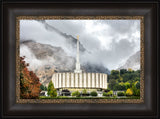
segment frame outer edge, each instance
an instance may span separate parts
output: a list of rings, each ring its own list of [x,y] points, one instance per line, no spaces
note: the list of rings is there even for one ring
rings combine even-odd
[[[160,67],[160,51],[159,53],[160,49],[159,46],[160,48],[160,40],[159,42],[160,38],[159,40],[160,36],[160,20],[159,22],[160,18],[160,0],[158,0],[157,9],[157,66],[158,64],[157,69],[157,101],[158,99],[157,104],[157,119],[160,118],[160,80],[159,82],[160,78],[160,69],[159,71]]]
[[[159,61],[158,61],[159,60],[159,52],[157,52],[158,54],[157,55],[158,55],[157,59],[158,58],[157,63],[158,63],[158,67],[157,67],[157,79],[159,79],[159,74],[158,74],[159,73]],[[157,95],[158,95],[158,99],[159,99],[158,91],[159,92],[159,87],[158,86],[159,85],[159,81],[157,81],[158,83],[157,83]],[[158,41],[157,42],[158,43],[157,46],[159,46],[159,41],[158,38],[159,38],[159,34],[157,34],[158,37],[157,38]],[[1,47],[2,48],[2,52],[0,52],[0,53],[3,53],[3,48]],[[159,10],[159,3],[158,3],[158,10]],[[159,21],[157,20],[157,23],[159,25]],[[158,111],[159,110],[159,106],[157,106]],[[156,50],[159,50],[159,47],[157,47],[157,49]],[[3,35],[3,31],[1,32],[2,34],[1,35]],[[0,22],[3,23],[3,20],[1,21]],[[159,27],[157,28],[159,32]],[[3,96],[3,93],[0,94]],[[159,101],[156,102],[159,104]],[[157,19],[159,19],[159,15]],[[2,59],[2,63],[3,63],[3,59]],[[159,113],[158,113],[158,117],[159,117]],[[0,42],[3,43],[3,41]],[[2,78],[3,78],[3,75],[2,75]],[[3,36],[1,36],[2,38]],[[2,47],[3,45],[1,45]],[[159,11],[158,12],[159,13]],[[2,80],[1,81],[2,82]],[[1,91],[2,92],[2,90]],[[158,14],[157,14],[158,15]],[[3,16],[3,15],[2,16]],[[3,54],[2,54],[3,55]],[[0,60],[1,61],[1,60]],[[2,73],[3,74],[3,73]],[[2,83],[3,84],[3,83]],[[2,85],[3,86],[3,85]],[[1,98],[2,99],[2,98]],[[2,102],[2,101],[1,101]],[[3,103],[2,103],[3,104]],[[2,109],[3,109],[3,108]],[[2,110],[3,111],[3,110]]]

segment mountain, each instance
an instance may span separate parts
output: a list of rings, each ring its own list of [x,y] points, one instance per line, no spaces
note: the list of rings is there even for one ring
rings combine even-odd
[[[130,68],[134,70],[139,70],[140,68],[140,51],[137,51],[136,53],[129,57],[127,61],[126,61],[124,65],[120,66],[118,69],[126,69]]]
[[[64,43],[66,44],[69,49],[70,47],[70,50],[76,50],[77,39],[75,38],[71,35],[64,33],[58,29],[53,26],[48,24],[46,21],[42,20],[37,20],[43,24],[46,30],[53,31],[60,35],[64,38],[65,38],[65,41],[68,41]],[[84,52],[87,51],[84,47],[80,41],[79,42],[79,46],[80,52]]]
[[[25,60],[28,64],[29,62],[29,69],[35,72],[38,77],[40,78],[40,82],[44,85],[47,86],[54,72],[73,72],[75,68],[75,64],[76,60],[75,57],[71,56],[67,56],[69,55],[62,49],[64,48],[52,46],[47,44],[43,44],[36,42],[32,40],[26,40],[20,42],[20,56],[25,56]],[[108,69],[101,65],[96,64],[92,64],[88,62],[81,64],[81,67],[84,72],[102,73],[106,73],[109,74],[110,72]]]

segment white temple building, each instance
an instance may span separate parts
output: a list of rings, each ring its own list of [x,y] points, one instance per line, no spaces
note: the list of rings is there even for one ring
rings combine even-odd
[[[103,73],[98,73],[86,72],[82,72],[80,65],[79,56],[79,38],[77,35],[77,52],[75,68],[74,72],[62,73],[54,73],[52,77],[52,81],[54,85],[55,88],[59,90],[62,89],[66,89],[70,90],[75,89],[97,89],[95,90],[99,89],[104,90],[102,89],[107,89],[107,74]]]

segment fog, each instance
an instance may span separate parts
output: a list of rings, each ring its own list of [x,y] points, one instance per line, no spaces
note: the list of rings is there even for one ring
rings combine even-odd
[[[63,48],[66,53],[70,56],[75,57],[76,55],[76,50],[70,45],[69,44],[68,40],[60,33],[64,33],[69,36],[72,36],[68,38],[75,38],[76,40],[77,35],[79,35],[79,39],[81,44],[82,44],[85,49],[85,52],[80,52],[80,61],[81,63],[85,63],[89,62],[95,64],[100,64],[111,70],[116,69],[126,61],[129,57],[135,53],[140,50],[140,20],[47,20],[43,21],[29,20],[20,20],[20,40],[33,40],[40,43],[47,44],[54,46],[57,46]],[[36,61],[36,60],[35,56],[35,60],[29,60],[28,58],[28,61],[37,64],[35,65],[42,64],[41,61]],[[25,50],[21,49],[19,53],[24,54]],[[33,56],[29,56],[27,53],[28,57],[33,57]],[[52,27],[54,28],[56,29],[52,29]]]

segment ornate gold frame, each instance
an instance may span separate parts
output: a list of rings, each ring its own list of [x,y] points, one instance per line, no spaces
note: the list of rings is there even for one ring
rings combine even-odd
[[[55,103],[59,104],[64,103],[144,103],[144,16],[17,16],[16,19],[16,103]],[[20,99],[20,86],[19,73],[20,75],[19,68],[20,61],[19,58],[19,51],[20,45],[19,47],[20,35],[20,26],[19,21],[22,20],[47,20],[55,19],[60,20],[71,19],[75,19],[79,20],[86,19],[91,20],[89,19],[106,20],[115,20],[119,19],[124,20],[128,19],[129,20],[140,20],[141,22],[141,44],[141,52],[141,65],[140,63],[141,69],[140,86],[140,99]]]

